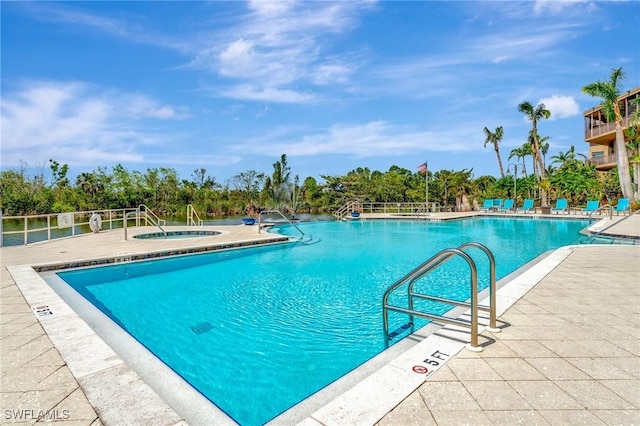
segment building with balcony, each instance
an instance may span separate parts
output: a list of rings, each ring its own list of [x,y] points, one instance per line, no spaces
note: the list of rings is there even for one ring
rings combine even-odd
[[[600,171],[606,171],[611,169],[617,165],[617,156],[615,144],[615,122],[609,122],[602,108],[601,104],[584,112],[585,132],[585,140],[589,145],[588,161],[596,165],[596,169]],[[631,117],[637,106],[630,102],[640,96],[640,86],[621,95],[618,100],[623,118],[623,128],[628,128]],[[631,151],[627,153],[631,156]]]

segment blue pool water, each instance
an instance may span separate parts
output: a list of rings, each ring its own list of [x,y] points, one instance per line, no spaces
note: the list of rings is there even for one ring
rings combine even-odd
[[[434,223],[418,221],[301,222],[298,226],[318,243],[264,247],[188,256],[64,272],[57,274],[144,345],[204,395],[242,425],[258,425],[266,422],[371,358],[383,350],[381,299],[386,288],[409,271],[440,250],[475,241],[487,246],[495,254],[498,280],[542,253],[583,239],[577,231],[588,225],[587,220],[478,218]],[[463,300],[469,297],[469,269],[462,260],[453,260],[420,282],[444,296]],[[469,251],[478,265],[480,287],[488,286],[488,263],[483,253]],[[407,321],[406,316],[391,314],[391,330]],[[277,231],[294,236],[299,232],[291,227],[281,227]],[[428,305],[430,310],[442,313],[451,307]]]

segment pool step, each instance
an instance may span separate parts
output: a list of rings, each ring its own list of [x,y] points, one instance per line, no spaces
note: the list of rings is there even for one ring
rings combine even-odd
[[[389,334],[388,336],[389,340],[391,340],[403,333],[408,329],[412,327],[413,323],[412,322],[408,322]]]

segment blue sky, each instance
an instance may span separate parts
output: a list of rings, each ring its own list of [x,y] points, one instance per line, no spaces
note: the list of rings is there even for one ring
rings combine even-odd
[[[591,1],[351,1],[213,2],[1,2],[2,170],[18,169],[22,163],[31,176],[40,170],[49,178],[49,158],[70,165],[70,176],[102,166],[109,170],[118,163],[133,171],[159,167],[175,168],[181,178],[191,179],[194,169],[204,168],[219,184],[247,169],[271,174],[281,154],[286,153],[294,176],[342,175],[360,166],[385,172],[392,164],[415,171],[427,159],[431,170],[473,168],[475,176],[500,174],[491,144],[484,148],[484,127],[503,126],[505,135],[500,147],[506,168],[509,151],[525,143],[530,126],[516,106],[523,101],[545,104],[553,116],[539,125],[539,134],[550,137],[550,156],[573,145],[585,155],[582,112],[600,102],[580,92],[584,85],[609,77],[611,69],[622,66],[626,72],[625,91],[640,85],[640,1]]]

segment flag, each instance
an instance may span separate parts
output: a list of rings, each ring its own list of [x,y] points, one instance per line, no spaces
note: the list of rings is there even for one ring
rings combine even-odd
[[[418,169],[419,173],[427,173],[427,162],[424,163],[418,166]]]

